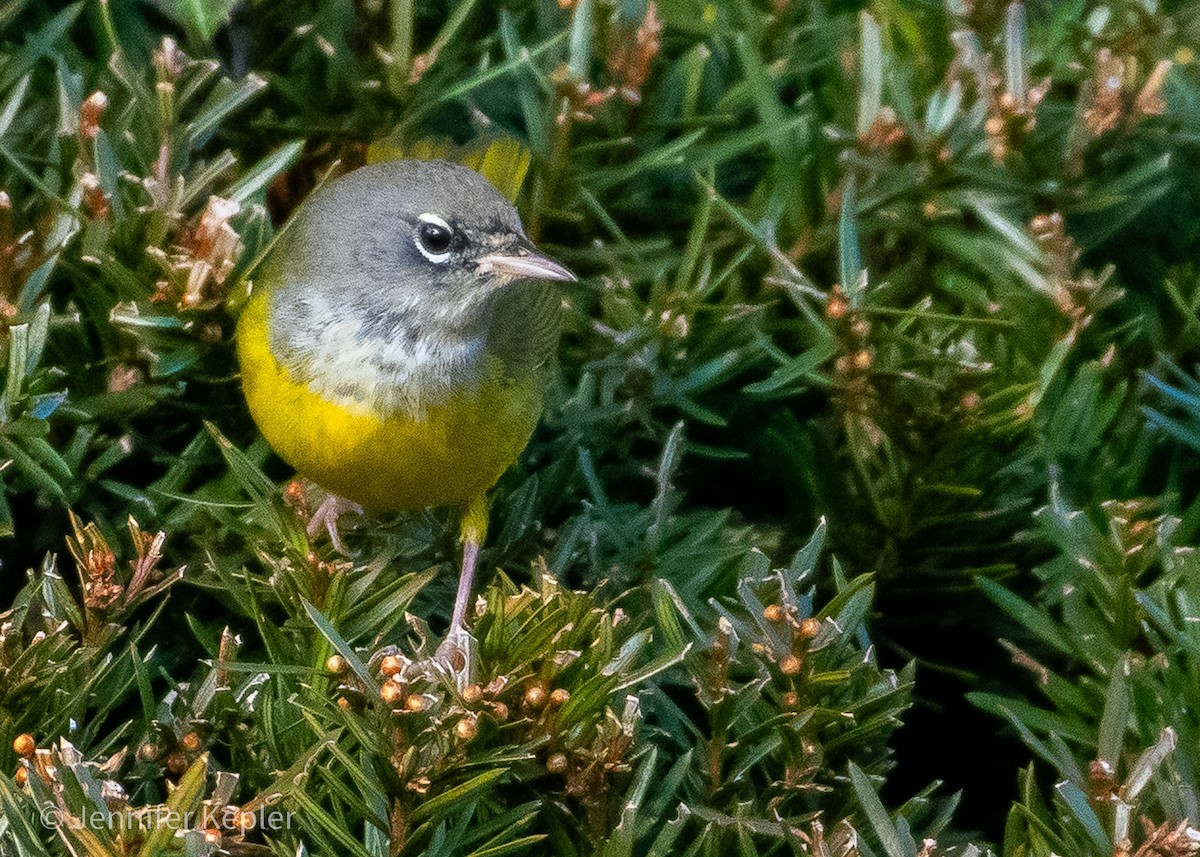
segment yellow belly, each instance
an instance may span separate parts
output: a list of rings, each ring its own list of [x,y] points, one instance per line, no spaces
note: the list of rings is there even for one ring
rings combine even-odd
[[[324,399],[291,379],[269,350],[266,322],[267,297],[262,294],[253,296],[238,323],[237,345],[244,390],[252,416],[275,451],[300,473],[327,490],[376,511],[397,511],[465,503],[488,490],[524,449],[541,413],[542,383],[537,371],[519,380],[508,377],[500,361],[493,359],[482,383],[468,393],[427,409],[419,420],[400,415],[383,416],[354,412]]]

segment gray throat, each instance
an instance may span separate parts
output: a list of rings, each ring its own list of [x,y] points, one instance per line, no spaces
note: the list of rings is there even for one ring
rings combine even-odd
[[[444,403],[452,394],[466,391],[479,382],[487,352],[488,332],[487,313],[479,312],[472,319],[427,319],[428,307],[392,307],[382,312],[341,295],[328,297],[311,290],[301,296],[297,290],[285,289],[271,295],[269,335],[272,352],[294,380],[326,399],[354,411],[366,413],[401,414],[419,418],[427,407]]]
[[[437,406],[456,394],[468,393],[480,383],[489,357],[497,359],[511,376],[519,377],[540,371],[556,350],[561,316],[561,294],[555,286],[535,280],[506,285],[474,308],[450,307],[438,314],[432,305],[393,303],[382,311],[344,294],[325,295],[313,289],[285,288],[270,295],[269,332],[271,351],[293,378],[324,398],[361,413],[403,414],[420,419],[427,407]]]

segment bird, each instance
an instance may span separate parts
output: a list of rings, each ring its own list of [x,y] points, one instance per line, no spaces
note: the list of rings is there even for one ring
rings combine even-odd
[[[410,512],[432,507],[456,507],[460,512],[461,569],[447,637],[437,652],[460,672],[469,668],[471,637],[465,624],[476,568],[488,527],[488,492],[524,450],[540,419],[551,360],[557,349],[563,304],[560,284],[578,279],[568,268],[538,250],[527,236],[515,207],[481,174],[449,161],[408,159],[372,163],[349,172],[314,191],[286,223],[250,281],[250,295],[236,324],[236,342],[243,390],[251,415],[277,455],[328,494],[309,523],[310,539],[325,526],[336,550],[347,553],[338,536],[337,517],[343,512]]]

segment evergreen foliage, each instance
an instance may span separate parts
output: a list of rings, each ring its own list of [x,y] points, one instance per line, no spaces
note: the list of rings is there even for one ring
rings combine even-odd
[[[876,0],[450,0],[82,0],[69,4],[11,0],[0,16],[0,854],[678,855],[1189,855],[1200,851],[1197,541],[1200,531],[1200,7],[1194,0]],[[452,603],[457,529],[453,510],[348,522],[349,558],[303,530],[320,490],[295,480],[257,434],[242,401],[230,335],[257,263],[296,204],[331,175],[397,153],[484,152],[497,141],[523,168],[507,176],[531,237],[579,273],[545,417],[529,448],[496,489],[476,616],[479,674],[462,687],[428,665]]]

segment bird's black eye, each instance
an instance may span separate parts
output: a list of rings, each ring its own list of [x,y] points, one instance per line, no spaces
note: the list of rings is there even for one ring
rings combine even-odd
[[[436,263],[445,262],[449,257],[454,238],[454,231],[444,219],[436,215],[427,213],[419,216],[415,231],[415,242],[418,249],[427,260]]]

